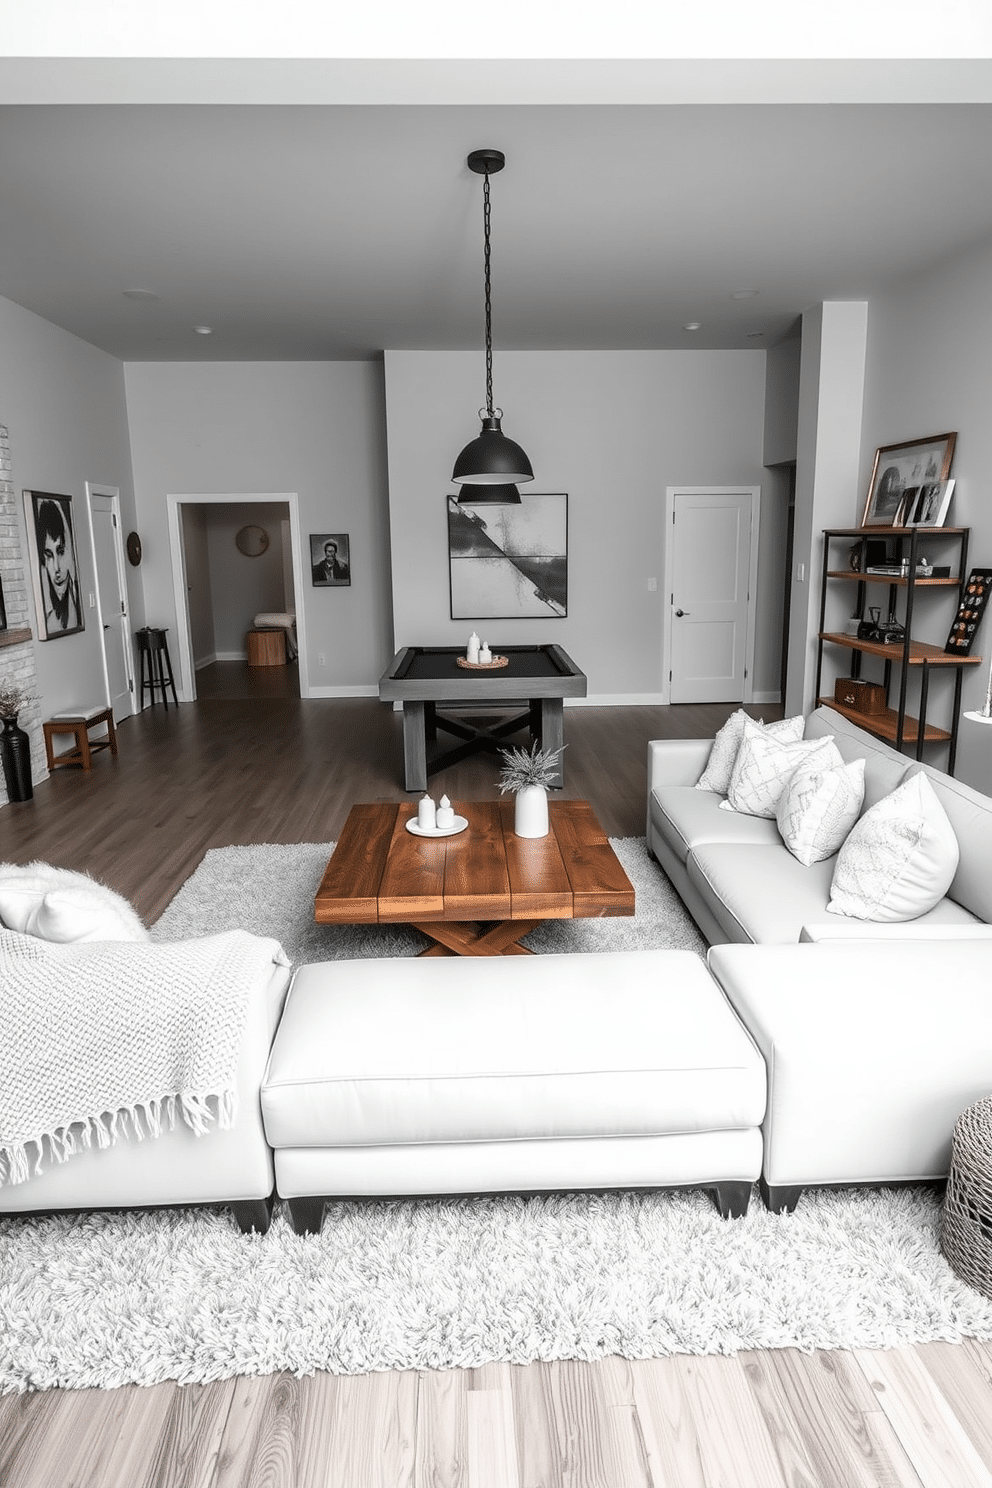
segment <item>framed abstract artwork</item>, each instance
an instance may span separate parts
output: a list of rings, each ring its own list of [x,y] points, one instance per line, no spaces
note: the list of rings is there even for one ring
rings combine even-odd
[[[455,496],[447,496],[447,509],[451,619],[564,618],[567,614],[567,524],[568,498],[566,493],[522,494],[520,505],[488,506],[477,509],[459,505]]]
[[[23,495],[33,587],[38,620],[38,640],[48,641],[82,631],[85,627],[80,595],[71,496],[25,490]]]

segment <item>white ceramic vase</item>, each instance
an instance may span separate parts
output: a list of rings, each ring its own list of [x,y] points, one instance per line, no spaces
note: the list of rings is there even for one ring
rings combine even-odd
[[[537,784],[523,787],[516,792],[514,829],[517,836],[528,838],[537,838],[546,836],[549,831],[548,799],[546,788]]]

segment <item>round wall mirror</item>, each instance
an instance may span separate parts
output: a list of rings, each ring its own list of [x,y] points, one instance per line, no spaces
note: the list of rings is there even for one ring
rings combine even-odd
[[[263,527],[255,524],[250,524],[242,527],[236,534],[235,542],[238,549],[243,555],[251,557],[261,556],[267,549],[269,545],[269,535]]]

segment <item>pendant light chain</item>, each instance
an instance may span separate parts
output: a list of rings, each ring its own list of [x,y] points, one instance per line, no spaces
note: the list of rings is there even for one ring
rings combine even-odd
[[[494,416],[493,401],[492,372],[491,305],[491,262],[490,229],[491,216],[490,201],[490,179],[488,169],[484,175],[483,203],[484,207],[484,258],[485,280],[485,330],[486,352],[486,399],[487,415],[490,419]]]

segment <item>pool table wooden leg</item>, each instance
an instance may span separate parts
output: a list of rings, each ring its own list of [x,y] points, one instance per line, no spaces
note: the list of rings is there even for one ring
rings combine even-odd
[[[425,792],[427,787],[426,739],[425,703],[421,701],[403,701],[403,733],[405,789],[410,792]]]
[[[552,751],[562,748],[564,742],[563,729],[563,699],[552,697],[540,699],[540,729],[541,745],[544,750]],[[561,789],[564,783],[563,768],[563,760],[559,758],[556,774],[552,784],[554,788]]]

